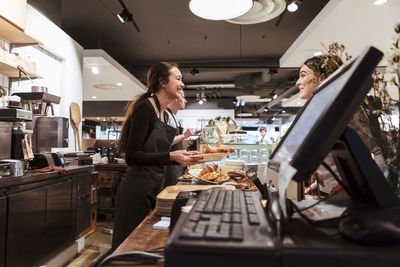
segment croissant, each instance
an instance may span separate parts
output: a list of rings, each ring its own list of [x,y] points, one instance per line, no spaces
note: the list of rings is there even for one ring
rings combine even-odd
[[[206,154],[211,153],[210,150],[211,152],[211,148],[208,144],[204,144],[203,148],[202,149],[201,154]]]
[[[211,173],[218,170],[218,165],[216,164],[208,164],[210,165],[206,165],[202,170],[199,175],[200,176],[202,176],[208,173]]]
[[[201,154],[205,154],[220,153],[231,153],[235,151],[235,150],[233,147],[225,145],[219,144],[216,145],[216,147],[212,147],[207,144],[205,144],[202,149]]]
[[[219,152],[217,153],[231,153],[235,151],[235,149],[233,147],[225,145],[219,144],[217,144],[216,147]]]

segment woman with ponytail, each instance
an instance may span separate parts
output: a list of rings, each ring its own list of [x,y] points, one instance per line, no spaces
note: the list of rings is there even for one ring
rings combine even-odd
[[[151,67],[147,74],[147,83],[148,91],[135,99],[127,107],[119,144],[120,153],[124,153],[128,167],[117,188],[114,211],[114,227],[112,245],[114,249],[127,237],[155,206],[157,194],[161,191],[165,178],[165,166],[172,164],[190,165],[198,163],[199,158],[188,157],[197,152],[188,152],[184,150],[170,151],[171,144],[177,132],[175,128],[167,125],[168,117],[164,112],[168,104],[175,99],[179,99],[184,86],[181,73],[175,63],[161,62]]]

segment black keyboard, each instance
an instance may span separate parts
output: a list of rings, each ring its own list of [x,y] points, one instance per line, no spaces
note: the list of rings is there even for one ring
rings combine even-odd
[[[257,193],[245,191],[233,191],[220,188],[210,189],[211,190],[202,191],[199,197],[188,214],[181,215],[167,243],[165,259],[165,266],[183,266],[186,264],[192,266],[212,266],[212,258],[216,257],[219,264],[226,263],[230,266],[242,266],[249,263],[255,259],[260,260],[264,263],[270,261],[275,262],[277,253],[277,249],[274,232],[266,218],[265,214]],[[250,259],[242,255],[253,255]],[[224,259],[223,263],[220,261],[222,256]],[[214,266],[221,266],[217,264]]]

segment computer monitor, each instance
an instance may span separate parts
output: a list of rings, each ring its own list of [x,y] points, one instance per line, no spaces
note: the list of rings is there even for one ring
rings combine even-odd
[[[371,75],[384,54],[372,47],[367,47],[360,56],[349,63],[343,66],[321,84],[306,103],[302,110],[296,118],[279,144],[270,157],[270,161],[275,162],[288,161],[297,171],[293,178],[294,180],[301,181],[308,179],[323,161],[335,144],[343,135],[348,124],[372,86],[372,82]],[[370,188],[367,190],[359,190],[349,187],[349,191],[357,191],[353,194],[363,194],[368,195],[375,188]],[[369,182],[363,183],[350,181],[346,184],[356,187],[362,184],[370,187]],[[349,173],[354,173],[358,170],[349,170],[344,167],[337,169],[341,170],[345,169]],[[345,178],[351,180],[355,178],[348,174]],[[380,183],[387,184],[384,178]],[[379,195],[383,192],[375,192],[375,195]],[[385,191],[390,187],[384,185]],[[391,202],[395,198],[390,198]],[[361,198],[369,198],[367,196]]]

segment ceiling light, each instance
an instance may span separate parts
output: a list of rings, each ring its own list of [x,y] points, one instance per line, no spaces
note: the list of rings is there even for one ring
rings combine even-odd
[[[212,20],[226,20],[235,18],[245,14],[252,8],[253,4],[253,0],[190,0],[189,7],[192,13],[202,18]]]
[[[286,111],[284,110],[282,110],[282,113],[286,113]]]
[[[298,5],[297,5],[296,1],[291,2],[287,7],[287,10],[290,12],[294,12],[298,9]]]
[[[96,96],[92,96],[92,99],[96,99],[97,97]]]
[[[272,98],[275,99],[278,97],[277,93],[276,95],[275,93]]]
[[[103,119],[103,121],[106,121],[106,119]]]
[[[286,0],[258,0],[253,2],[253,6],[248,12],[241,16],[233,19],[227,20],[228,22],[238,24],[252,24],[261,23],[266,21],[271,20],[277,17],[285,11],[286,7]]]
[[[201,99],[197,101],[199,102],[198,103],[201,105],[205,102]]]
[[[317,51],[312,54],[315,56],[321,56],[322,54],[322,52],[321,51]]]
[[[241,106],[244,106],[246,102],[244,101],[246,100],[241,100]]]
[[[99,72],[99,71],[98,67],[92,67],[92,73],[94,74],[98,74]]]
[[[263,109],[265,110],[263,111],[268,112],[268,109],[266,108]]]
[[[118,86],[122,86],[122,83],[121,82],[117,82],[116,85]]]
[[[251,117],[254,115],[250,113],[239,113],[235,115],[238,117]]]
[[[374,3],[374,5],[382,5],[386,3],[388,1],[386,0],[376,0]]]
[[[124,7],[123,11],[118,14],[117,15],[117,16],[122,23],[125,23],[125,21],[128,21],[132,19],[132,14],[130,14],[128,10],[125,8]]]
[[[97,120],[100,120],[100,117],[97,117]]]
[[[125,21],[130,21],[132,22],[134,26],[138,33],[140,30],[138,26],[133,18],[133,16],[129,11],[123,1],[124,0],[119,0],[120,3],[123,9],[119,14],[117,14],[118,19],[123,23],[127,22]]]

